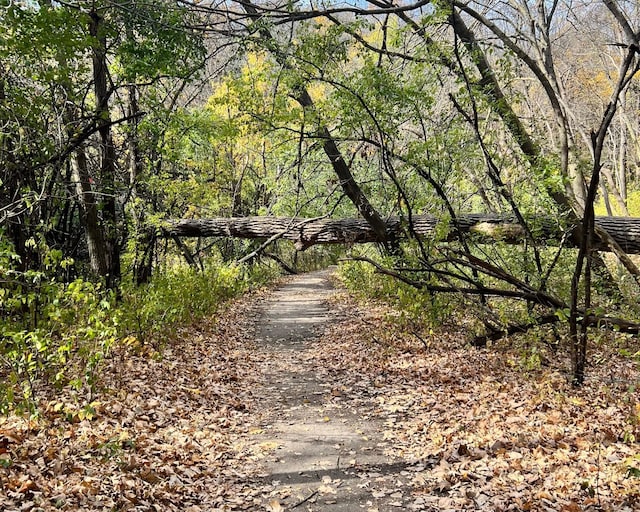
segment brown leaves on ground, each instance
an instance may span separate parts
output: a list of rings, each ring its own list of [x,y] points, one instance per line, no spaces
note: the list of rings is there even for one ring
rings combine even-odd
[[[239,303],[208,326],[182,331],[181,339],[167,346],[160,355],[147,350],[122,351],[113,355],[102,381],[105,388],[90,408],[80,408],[72,395],[60,395],[42,406],[42,418],[31,423],[15,418],[0,420],[0,510],[155,510],[208,511],[221,509],[238,498],[247,454],[236,442],[248,424],[255,371],[251,359],[251,337],[243,327],[244,306]]]
[[[465,345],[461,335],[441,333],[417,337],[415,333],[399,333],[383,308],[372,304],[363,309],[343,298],[334,305],[340,310],[348,309],[350,320],[334,326],[312,356],[330,378],[342,381],[342,394],[371,400],[378,405],[374,414],[385,422],[385,439],[391,441],[390,454],[412,461],[412,510],[558,510],[568,512],[594,510],[640,510],[640,452],[640,396],[635,388],[640,376],[635,362],[604,345],[593,352],[587,385],[580,389],[572,388],[561,348],[547,358],[539,354],[542,364],[532,369],[530,347],[496,346],[481,351]]]
[[[384,442],[390,454],[406,461],[403,479],[409,482],[403,493],[410,494],[409,510],[523,510],[542,511],[636,510],[640,508],[639,420],[638,371],[635,362],[603,347],[592,354],[588,383],[581,389],[572,388],[563,369],[562,348],[540,367],[524,369],[529,354],[509,346],[478,350],[465,346],[460,335],[435,334],[421,339],[410,333],[399,333],[379,306],[359,306],[344,296],[332,306],[342,317],[304,357],[327,381],[326,402],[338,401],[362,415],[384,421]],[[157,358],[150,352],[124,350],[113,355],[103,381],[105,388],[90,408],[81,409],[71,394],[62,394],[42,405],[42,419],[30,422],[14,418],[0,420],[0,509],[5,511],[34,510],[110,510],[167,511],[264,510],[265,491],[255,479],[255,463],[261,459],[249,441],[261,411],[259,376],[248,321],[255,316],[241,300],[209,325],[187,330]],[[270,509],[282,508],[278,501],[271,501]]]

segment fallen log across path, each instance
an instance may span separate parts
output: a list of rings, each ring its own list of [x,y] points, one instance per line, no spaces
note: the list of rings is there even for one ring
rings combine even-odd
[[[323,218],[313,219],[291,217],[257,216],[248,217],[185,219],[167,221],[162,229],[163,235],[174,237],[230,237],[254,239],[283,238],[294,242],[297,250],[303,250],[317,244],[349,244],[381,241],[365,220],[354,218],[332,219]],[[509,243],[520,243],[525,237],[525,231],[514,219],[490,214],[462,214],[446,225],[438,217],[430,215],[414,215],[411,224],[405,219],[392,217],[387,220],[387,231],[390,238],[402,238],[409,232],[425,238],[438,236],[441,240],[454,240],[462,234],[472,234]],[[626,254],[640,254],[640,218],[598,216],[595,225],[605,230]],[[550,217],[532,218],[529,228],[537,240],[551,242],[566,239],[569,246],[572,241],[558,221]],[[596,244],[595,249],[609,251],[607,244]]]

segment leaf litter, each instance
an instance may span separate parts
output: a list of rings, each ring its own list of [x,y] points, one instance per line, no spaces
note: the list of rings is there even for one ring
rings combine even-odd
[[[166,346],[160,355],[151,350],[141,352],[123,348],[114,352],[103,374],[101,396],[91,404],[92,414],[88,417],[67,411],[79,410],[78,398],[67,392],[41,402],[41,417],[30,422],[14,417],[0,419],[0,484],[4,492],[0,494],[0,509],[7,512],[15,510],[179,510],[197,511],[226,510],[236,502],[245,505],[241,481],[246,477],[243,470],[252,456],[240,440],[246,432],[254,398],[252,394],[255,371],[252,359],[251,335],[247,332],[246,302],[238,301],[218,318],[200,327],[183,330],[179,338]]]
[[[360,304],[344,296],[335,305],[349,319],[331,328],[312,356],[330,378],[358,400],[368,399],[378,406],[367,413],[384,421],[389,456],[401,457],[411,465],[409,510],[559,510],[568,512],[594,510],[640,510],[640,480],[635,472],[640,460],[638,448],[640,400],[636,387],[639,377],[637,363],[602,345],[590,357],[598,363],[589,368],[589,382],[581,389],[572,388],[567,370],[568,363],[555,354],[557,367],[547,363],[534,371],[526,371],[517,363],[521,356],[512,344],[479,350],[468,346],[461,332],[433,333],[429,342],[411,332],[402,332],[391,319],[393,312],[378,304]]]
[[[263,465],[276,446],[263,444],[264,420],[271,414],[264,399],[265,388],[279,384],[264,381],[264,364],[270,365],[270,374],[303,363],[313,368],[322,384],[326,415],[317,421],[338,421],[335,412],[349,409],[363,422],[376,421],[384,425],[380,438],[370,440],[392,459],[405,461],[393,472],[378,472],[359,467],[356,455],[344,457],[343,469],[358,474],[357,486],[369,494],[364,510],[452,510],[631,511],[640,509],[640,401],[636,387],[639,378],[636,362],[603,345],[595,348],[587,384],[579,390],[572,387],[559,354],[532,372],[521,369],[517,347],[504,344],[481,350],[467,346],[460,332],[432,333],[428,342],[400,329],[390,318],[393,312],[378,304],[358,302],[342,293],[330,305],[337,321],[330,324],[321,339],[301,355],[265,360],[269,355],[254,344],[252,325],[261,295],[236,301],[214,320],[195,328],[184,329],[179,339],[167,345],[161,355],[123,348],[113,353],[103,376],[103,388],[84,415],[78,397],[67,391],[42,400],[40,417],[31,421],[13,417],[0,419],[0,509],[7,511],[38,510],[182,510],[186,511],[277,510],[302,510],[325,499],[328,504],[344,482],[324,477],[313,495],[298,497],[277,482],[269,482]]]

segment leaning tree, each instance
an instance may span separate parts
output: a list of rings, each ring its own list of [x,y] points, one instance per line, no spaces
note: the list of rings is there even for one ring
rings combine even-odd
[[[608,273],[598,250],[610,250],[637,281],[639,272],[628,254],[629,242],[594,217],[603,172],[611,158],[611,126],[618,122],[620,106],[631,92],[639,64],[639,35],[633,3],[607,0],[585,3],[517,0],[513,2],[423,1],[411,3],[377,0],[365,3],[307,6],[278,3],[199,4],[193,8],[210,16],[209,30],[242,40],[245,47],[267,53],[273,62],[274,94],[291,98],[294,103],[279,103],[300,114],[286,118],[263,112],[252,112],[270,130],[287,130],[298,135],[310,150],[295,155],[303,165],[324,156],[325,166],[333,171],[343,193],[366,224],[367,240],[383,244],[396,259],[394,270],[376,263],[377,268],[426,290],[458,293],[488,314],[485,323],[490,335],[546,322],[550,317],[568,319],[576,383],[583,382],[588,328],[624,324],[610,315],[594,315],[593,270]],[[517,229],[517,239],[523,242],[516,263],[504,260],[499,244],[490,249],[475,229],[467,229],[469,213],[498,218]],[[329,221],[253,220],[253,228],[271,224],[261,235],[267,239],[296,238],[303,248],[305,236],[319,240]],[[594,30],[593,17],[601,19],[599,41],[611,57],[569,74],[571,49]],[[166,232],[190,236],[205,235],[216,222],[226,235],[238,235],[238,220],[217,220],[195,222],[168,222]],[[586,79],[608,76],[601,93],[603,108],[586,116],[583,98],[573,93],[577,76]],[[498,321],[492,310],[492,295],[526,302],[527,320]],[[361,226],[345,220],[340,228],[330,226],[336,239],[359,240]],[[449,240],[447,244],[425,242],[421,232],[424,216],[440,219],[434,242]],[[398,245],[399,230],[414,241],[415,250]],[[569,257],[573,269],[558,271],[558,264]],[[549,219],[555,224],[549,235]]]

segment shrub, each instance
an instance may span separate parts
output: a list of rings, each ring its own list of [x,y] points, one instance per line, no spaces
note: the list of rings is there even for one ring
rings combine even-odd
[[[455,299],[451,295],[437,294],[432,294],[422,289],[418,289],[390,276],[377,273],[373,266],[365,262],[351,261],[341,265],[339,274],[340,278],[348,289],[362,298],[380,300],[393,306],[399,313],[400,322],[406,324],[424,324],[430,326],[439,325],[450,316],[455,304]]]
[[[0,415],[13,411],[20,414],[36,415],[40,391],[66,387],[74,389],[79,400],[91,401],[98,382],[100,363],[107,357],[112,346],[120,340],[130,344],[152,342],[157,351],[168,338],[175,335],[178,327],[196,322],[212,314],[227,300],[277,276],[276,267],[263,265],[243,266],[215,263],[208,266],[201,272],[185,266],[168,267],[159,272],[150,283],[142,287],[136,287],[129,283],[123,284],[118,301],[115,293],[104,290],[100,285],[80,279],[67,283],[57,281],[55,276],[60,268],[72,265],[72,261],[64,261],[52,250],[48,255],[47,272],[17,272],[15,264],[18,260],[9,244],[3,243],[0,247],[0,278],[6,286],[0,289]]]
[[[209,265],[201,272],[186,266],[176,266],[170,267],[157,274],[149,284],[139,287],[128,284],[124,286],[122,303],[119,307],[123,318],[122,335],[144,343],[153,341],[154,344],[160,344],[175,335],[176,328],[186,324],[191,324],[215,312],[222,303],[229,299],[267,282],[277,275],[276,267],[264,265],[240,266],[232,264],[214,263]]]
[[[114,307],[114,294],[106,293],[97,285],[81,280],[66,284],[44,279],[43,274],[34,279],[32,274],[24,273],[24,282],[15,285],[0,304],[2,315],[0,319],[0,370],[4,384],[0,385],[0,412],[5,413],[11,409],[32,414],[36,413],[37,390],[47,386],[61,387],[68,385],[79,391],[83,390],[90,396],[94,389],[99,365],[118,336],[119,313]],[[30,282],[26,280],[27,275],[32,277]]]

